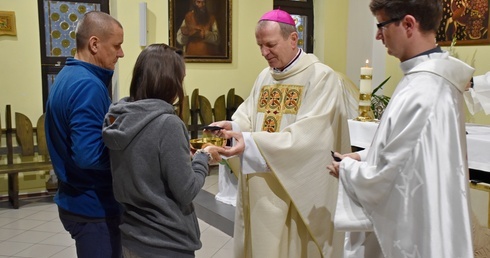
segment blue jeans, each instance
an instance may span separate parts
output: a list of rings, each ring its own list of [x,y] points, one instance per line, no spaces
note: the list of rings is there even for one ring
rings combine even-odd
[[[119,217],[114,219],[108,219],[104,222],[77,222],[64,219],[60,219],[65,229],[70,233],[76,244],[77,256],[79,258],[121,258],[122,256],[121,237],[119,227],[120,219]]]

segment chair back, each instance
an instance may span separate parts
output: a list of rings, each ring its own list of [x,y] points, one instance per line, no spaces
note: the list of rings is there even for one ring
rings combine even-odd
[[[222,96],[218,97],[214,103],[213,114],[214,112],[214,121],[219,121],[226,120],[226,112],[225,95],[220,95]]]
[[[15,113],[16,131],[16,136],[17,142],[21,149],[21,156],[34,156],[34,152],[33,129],[32,124],[29,118],[23,114],[17,112]]]
[[[236,89],[232,88],[228,91],[227,96],[227,101],[226,105],[227,113],[227,120],[232,120],[231,118],[234,113],[238,107],[244,100],[240,96],[236,95],[235,94],[235,90]]]
[[[189,128],[189,120],[191,115],[190,114],[189,97],[188,95],[185,95],[183,100],[182,101],[182,110],[180,113],[180,117],[184,123],[187,127],[188,130]]]
[[[200,120],[202,125],[207,125],[211,124],[214,120],[213,119],[213,111],[209,100],[205,97],[200,95],[199,98],[199,110]]]
[[[45,131],[45,124],[44,122],[45,114],[42,114],[39,118],[37,122],[36,133],[37,141],[38,155],[42,156],[43,160],[47,161],[49,157],[49,151],[48,151],[46,138]]]

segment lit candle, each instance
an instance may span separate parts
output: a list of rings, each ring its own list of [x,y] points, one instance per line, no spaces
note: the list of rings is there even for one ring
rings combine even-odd
[[[361,71],[360,88],[360,93],[363,94],[371,94],[372,92],[372,68],[368,66],[369,62],[369,60],[366,60],[366,65],[365,67],[361,67]]]

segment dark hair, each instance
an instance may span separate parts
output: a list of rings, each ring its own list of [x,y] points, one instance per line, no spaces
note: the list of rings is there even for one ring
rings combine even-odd
[[[152,44],[145,48],[140,54],[137,59],[133,70],[133,74],[130,86],[130,100],[135,101],[152,98],[153,99],[161,99],[172,105],[177,98],[178,100],[179,117],[182,110],[182,102],[184,97],[183,82],[185,75],[185,64],[182,51],[162,43],[163,44]]]
[[[122,24],[114,18],[108,14],[103,12],[97,11],[92,11],[85,14],[79,21],[76,28],[76,41],[77,49],[84,48],[88,41],[91,36],[96,36],[102,39],[103,38],[113,33],[113,24],[117,24],[122,29]]]
[[[407,15],[412,15],[420,24],[422,31],[437,31],[442,17],[442,0],[372,0],[369,6],[372,13],[375,14],[380,11],[383,10],[390,19],[402,18]]]

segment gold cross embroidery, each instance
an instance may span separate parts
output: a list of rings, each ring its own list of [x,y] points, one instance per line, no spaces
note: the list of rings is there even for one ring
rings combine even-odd
[[[258,104],[258,112],[264,112],[264,119],[262,127],[262,131],[272,132],[276,132],[280,130],[279,126],[284,114],[291,114],[296,115],[301,105],[301,98],[303,86],[295,85],[287,85],[278,84],[274,85],[266,85],[262,87]]]

